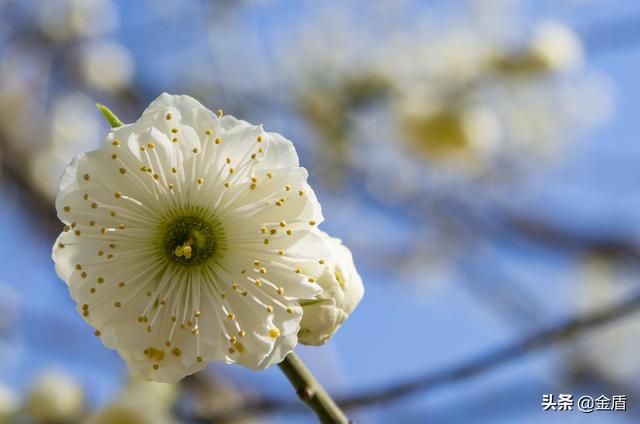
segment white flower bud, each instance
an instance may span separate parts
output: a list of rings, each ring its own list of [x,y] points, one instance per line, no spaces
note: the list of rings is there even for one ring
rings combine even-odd
[[[84,394],[82,388],[74,381],[65,375],[54,372],[48,372],[39,377],[27,396],[24,407],[26,413],[36,422],[42,423],[47,422],[66,422],[73,421],[79,418],[83,412],[84,400]]]
[[[308,345],[322,345],[328,341],[353,311],[363,297],[364,289],[362,281],[356,270],[350,250],[342,244],[340,240],[322,233],[330,251],[330,257],[325,260],[325,266],[316,279],[316,283],[325,291],[315,299],[299,302],[303,308],[303,317],[301,321],[301,327],[298,337],[300,343]]]

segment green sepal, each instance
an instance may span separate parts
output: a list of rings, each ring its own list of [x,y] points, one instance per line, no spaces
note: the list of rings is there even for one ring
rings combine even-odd
[[[124,125],[114,113],[108,108],[104,105],[99,103],[96,103],[97,108],[101,111],[103,115],[106,119],[112,128],[116,128]]]

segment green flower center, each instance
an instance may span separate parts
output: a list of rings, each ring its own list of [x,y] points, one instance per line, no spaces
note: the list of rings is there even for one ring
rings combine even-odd
[[[165,234],[162,241],[163,249],[167,256],[173,261],[179,264],[187,266],[197,265],[206,261],[213,256],[216,251],[217,244],[214,229],[206,222],[196,217],[188,216],[176,219],[167,225]]]

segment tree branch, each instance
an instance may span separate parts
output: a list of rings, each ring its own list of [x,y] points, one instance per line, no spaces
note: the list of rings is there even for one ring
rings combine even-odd
[[[326,424],[347,424],[349,421],[344,414],[299,358],[295,352],[290,352],[279,366],[294,388],[298,397],[312,409],[315,411],[321,423]]]
[[[475,359],[438,371],[425,373],[420,376],[407,379],[402,382],[371,390],[367,390],[358,394],[336,399],[338,405],[345,409],[353,409],[373,405],[379,405],[399,400],[418,393],[476,378],[496,368],[557,343],[566,341],[581,334],[626,317],[640,311],[640,291],[626,300],[575,318],[570,319],[558,325],[544,329],[513,343],[487,353]],[[299,413],[305,411],[296,403],[265,398],[261,400],[250,402],[237,409],[211,417],[197,417],[191,422],[226,422],[238,417],[250,414],[262,414],[276,411],[281,412]]]
[[[640,247],[634,244],[631,240],[627,240],[622,236],[603,236],[571,230],[540,219],[520,214],[508,213],[502,217],[501,223],[505,225],[508,231],[545,246],[552,246],[556,249],[602,255],[632,262],[640,263]]]

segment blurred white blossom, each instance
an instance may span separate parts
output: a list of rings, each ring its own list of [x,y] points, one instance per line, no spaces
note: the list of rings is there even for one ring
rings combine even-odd
[[[132,80],[134,71],[134,62],[129,50],[122,45],[114,41],[98,41],[89,43],[82,48],[80,53],[81,71],[86,82],[91,86],[104,91],[113,91],[124,88],[130,84]]]
[[[420,94],[418,89],[406,94],[406,101],[399,106],[405,110],[401,112],[402,117],[400,137],[406,144],[413,154],[417,154],[424,159],[433,161],[444,160],[451,162],[458,161],[461,166],[473,167],[485,155],[497,153],[502,146],[502,123],[495,111],[481,104],[477,105],[467,105],[447,104]],[[468,171],[474,168],[467,168]]]
[[[470,160],[490,168],[496,159],[534,155],[543,158],[549,151],[549,146],[563,145],[588,123],[572,121],[572,109],[579,109],[590,102],[589,91],[572,90],[572,80],[553,73],[570,68],[576,69],[581,62],[581,46],[576,36],[563,26],[544,22],[533,33],[530,52],[526,46],[523,52],[504,48],[500,41],[484,37],[480,31],[473,36],[453,31],[429,42],[444,45],[444,49],[431,49],[430,62],[442,63],[442,66],[434,66],[426,61],[422,72],[415,70],[413,75],[397,75],[393,80],[400,84],[394,100],[403,138],[409,142],[409,152],[421,152],[432,164],[452,159],[466,166]],[[470,42],[456,43],[450,37],[472,38],[475,44],[487,43],[479,48],[467,48]],[[454,59],[470,51],[475,51],[466,57],[476,59],[472,65],[460,63]],[[563,98],[567,92],[573,93],[575,103],[568,105]],[[461,75],[460,68],[466,69]]]
[[[14,414],[17,410],[19,406],[19,402],[17,394],[7,385],[0,382],[0,423],[9,422],[9,417]]]
[[[31,176],[35,186],[43,193],[53,197],[57,191],[59,177],[73,156],[81,152],[95,148],[100,144],[100,131],[105,125],[102,118],[93,101],[83,93],[77,92],[69,92],[54,99],[49,115],[48,142],[32,156],[30,166]]]
[[[240,411],[244,405],[254,397],[249,387],[245,387],[239,388],[234,381],[229,380],[217,373],[199,378],[197,388],[192,391],[193,397],[193,406],[197,416],[206,417],[218,415],[230,411]],[[248,410],[246,415],[239,414],[228,421],[231,424],[247,424],[259,421]]]
[[[48,73],[51,67],[48,56],[34,56],[18,49],[5,49],[0,56],[0,113],[4,117],[0,122],[0,131],[8,144],[17,149],[25,150],[38,142],[42,127],[41,123],[45,117],[44,105],[45,92],[48,87]]]
[[[542,63],[546,65],[548,69],[554,71],[573,70],[578,68],[583,65],[583,50],[582,43],[577,34],[561,23],[550,21],[542,21],[535,28],[531,43],[531,50],[534,56],[540,59]]]
[[[131,381],[122,391],[113,402],[91,414],[83,423],[88,424],[112,424],[116,423],[137,424],[170,424],[178,422],[172,417],[171,408],[177,397],[177,386],[170,384],[151,382]]]
[[[118,21],[117,9],[112,0],[37,0],[36,13],[40,26],[45,33],[54,40],[60,42],[65,42],[76,38],[102,35],[115,29]]]
[[[65,422],[75,421],[82,416],[84,409],[84,393],[82,387],[74,380],[70,377],[57,371],[49,371],[40,375],[34,383],[26,396],[24,407],[25,412],[37,423]]]
[[[588,333],[580,338],[575,348],[570,351],[569,363],[573,366],[580,365],[584,371],[604,377],[605,381],[612,384],[639,390],[640,366],[637,355],[640,348],[640,317],[637,313],[621,319],[613,325],[603,327]],[[632,276],[621,274],[615,264],[603,257],[591,257],[585,264],[578,274],[577,279],[580,283],[580,290],[576,307],[579,312],[585,314],[621,301],[637,292],[637,280]]]
[[[298,84],[298,108],[311,127],[330,148],[318,143],[310,144],[310,149],[334,168],[338,164],[354,166],[371,178],[388,182],[390,187],[403,186],[409,192],[420,190],[431,181],[450,181],[510,179],[509,171],[515,169],[532,169],[560,155],[579,137],[608,118],[613,101],[610,87],[599,74],[585,66],[582,43],[575,32],[562,23],[546,20],[533,21],[521,19],[523,8],[521,2],[502,2],[470,1],[468,13],[459,12],[454,18],[441,10],[437,20],[431,16],[414,22],[405,15],[383,8],[367,8],[365,13],[355,5],[331,5],[300,30],[287,28],[287,36],[294,41],[285,61],[293,71],[283,73]],[[384,190],[385,197],[401,195]],[[385,166],[371,166],[382,160]]]
[[[125,392],[128,393],[139,393],[165,405],[172,405],[178,397],[179,393],[179,387],[177,384],[153,382],[154,381],[142,381],[135,379],[131,379],[127,384]]]

